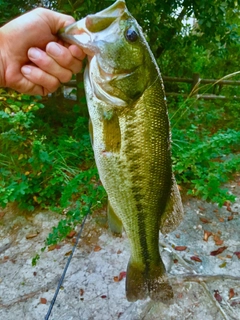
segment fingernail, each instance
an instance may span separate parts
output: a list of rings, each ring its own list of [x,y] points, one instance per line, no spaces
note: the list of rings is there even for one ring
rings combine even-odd
[[[28,52],[28,54],[29,58],[36,59],[40,58],[41,52],[36,48],[30,48]]]
[[[60,46],[56,43],[49,43],[47,47],[47,52],[51,54],[49,55],[55,56],[59,56],[62,52],[62,50]]]
[[[31,72],[31,68],[27,66],[23,66],[21,69],[22,73],[26,75],[29,75]]]

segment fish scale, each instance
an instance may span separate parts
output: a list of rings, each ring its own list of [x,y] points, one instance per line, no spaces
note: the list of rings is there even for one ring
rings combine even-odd
[[[114,232],[121,232],[123,226],[129,239],[131,250],[131,256],[127,267],[126,288],[126,296],[129,301],[144,299],[148,296],[154,300],[169,303],[173,297],[173,290],[168,280],[164,265],[159,252],[159,229],[165,233],[171,231],[180,223],[183,213],[180,195],[172,172],[171,161],[169,122],[163,84],[159,69],[142,32],[141,28],[128,11],[124,1],[118,0],[114,5],[94,15],[90,15],[61,31],[61,37],[70,43],[76,43],[89,55],[88,64],[85,70],[84,77],[85,90],[91,123],[93,147],[96,163],[102,183],[108,195],[109,204],[108,209],[109,225]]]

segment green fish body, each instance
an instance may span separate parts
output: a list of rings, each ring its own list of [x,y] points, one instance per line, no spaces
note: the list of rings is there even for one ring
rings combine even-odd
[[[88,54],[88,64],[85,70],[84,81],[88,107],[91,121],[92,142],[97,166],[102,183],[108,195],[109,202],[108,211],[109,225],[114,232],[120,233],[123,226],[130,241],[131,255],[127,268],[126,287],[126,296],[129,301],[144,299],[148,296],[154,300],[168,303],[173,297],[173,291],[166,274],[165,267],[162,261],[159,250],[159,229],[164,233],[170,232],[180,223],[183,213],[180,195],[172,172],[171,161],[170,138],[169,122],[162,79],[157,65],[140,27],[128,11],[124,1],[119,0],[110,7],[94,15],[91,15],[60,31],[60,36],[66,41],[77,44]]]

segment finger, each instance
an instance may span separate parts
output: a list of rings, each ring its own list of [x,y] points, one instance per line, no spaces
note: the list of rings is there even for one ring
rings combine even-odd
[[[76,46],[73,46],[76,48],[72,48],[70,49],[65,47],[55,42],[49,42],[46,48],[46,53],[54,59],[58,64],[64,68],[72,71],[72,73],[77,73],[81,71],[82,67],[82,59],[84,58],[84,54],[81,49]]]
[[[25,88],[27,85],[28,91],[30,88],[30,83],[32,87],[32,90],[35,85],[36,85],[43,88],[41,94],[45,95],[52,92],[56,91],[60,84],[59,80],[55,77],[51,75],[37,67],[29,65],[26,65],[21,68],[21,71],[24,76],[28,82],[25,82]]]
[[[35,12],[41,19],[45,20],[50,27],[52,32],[52,34],[56,34],[59,30],[60,29],[66,26],[75,22],[75,19],[71,16],[59,13],[55,11],[43,9],[44,8],[38,8],[34,10],[36,11]]]
[[[28,51],[28,56],[31,61],[41,69],[50,75],[58,79],[61,83],[67,82],[71,79],[72,75],[72,71],[63,67],[55,60],[46,53],[38,48],[30,48]]]
[[[86,56],[86,55],[83,50],[79,47],[75,45],[70,45],[68,48],[73,56],[74,57],[78,59],[83,60]]]

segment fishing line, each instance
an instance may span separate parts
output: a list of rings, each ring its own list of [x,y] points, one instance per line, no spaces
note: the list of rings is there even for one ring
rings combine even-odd
[[[44,319],[44,320],[48,320],[54,305],[60,289],[62,285],[64,279],[69,265],[70,263],[75,250],[81,236],[86,220],[91,209],[92,203],[90,203],[87,214],[85,216],[78,234],[77,233],[76,241],[72,249],[72,251],[68,259],[61,277],[60,279],[57,287],[53,298],[50,305],[47,313]]]

